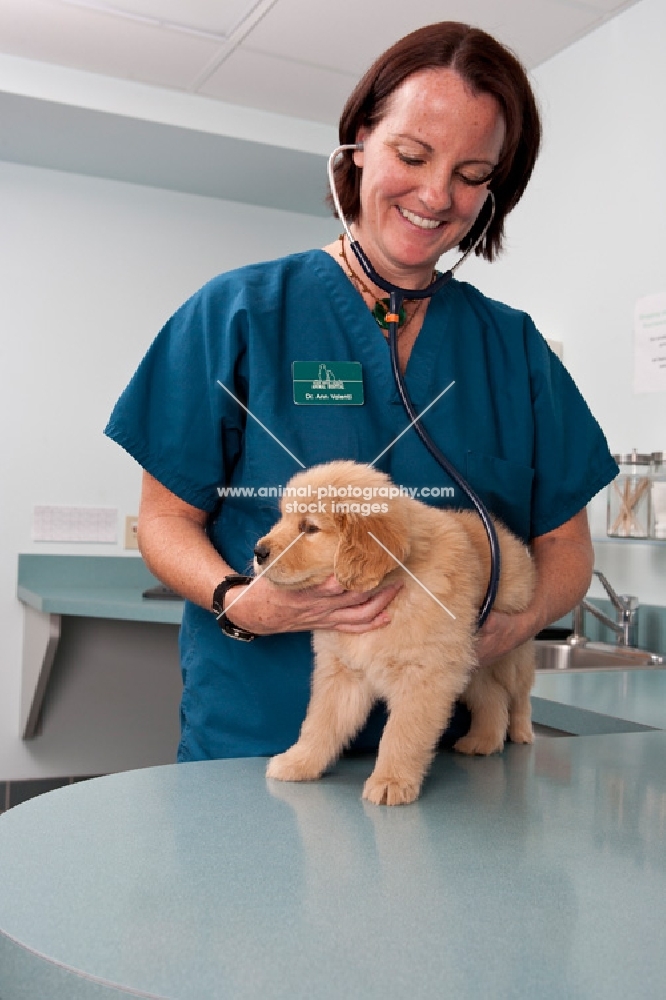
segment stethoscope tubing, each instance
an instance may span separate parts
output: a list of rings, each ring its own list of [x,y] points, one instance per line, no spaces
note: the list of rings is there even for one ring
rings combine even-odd
[[[497,594],[501,569],[501,557],[497,533],[489,512],[478,495],[446,457],[432,439],[419,419],[417,413],[409,396],[399,364],[397,345],[398,323],[392,322],[389,326],[389,344],[391,363],[394,377],[403,406],[412,421],[412,425],[426,447],[441,467],[467,496],[475,508],[485,528],[490,550],[490,570],[488,586],[478,615],[477,628],[481,628],[490,613]],[[398,314],[400,306],[399,297],[391,292],[390,301],[391,312]]]
[[[487,535],[490,551],[490,571],[488,585],[478,617],[477,628],[481,628],[492,609],[498,590],[501,568],[501,557],[497,533],[489,512],[478,495],[449,461],[432,439],[421,422],[409,396],[399,363],[397,346],[398,330],[399,325],[397,319],[388,323],[390,357],[394,377],[403,406],[421,440],[440,466],[467,496],[480,517]],[[450,281],[456,271],[484,237],[494,215],[495,201],[491,191],[491,214],[477,240],[472,244],[451,269],[438,276],[424,289],[404,289],[389,282],[378,273],[358,242],[353,236],[341,208],[337,193],[333,170],[335,161],[340,151],[361,149],[363,144],[346,144],[336,148],[329,157],[328,166],[329,185],[337,213],[356,258],[367,277],[377,286],[389,294],[389,313],[397,317],[404,299],[417,299],[430,298]]]

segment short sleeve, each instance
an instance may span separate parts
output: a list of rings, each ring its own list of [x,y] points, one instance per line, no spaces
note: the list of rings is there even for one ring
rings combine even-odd
[[[226,483],[239,454],[244,424],[243,411],[237,400],[246,396],[246,381],[243,374],[245,351],[243,313],[238,309],[233,284],[221,278],[209,283],[180,308],[158,334],[112,412],[105,434],[121,446],[148,472],[168,489],[187,503],[211,513],[219,501],[218,487]],[[222,383],[233,395],[223,390],[218,383]]]
[[[534,428],[533,485],[531,523],[531,537],[537,537],[557,528],[576,514],[603,488],[616,477],[618,468],[610,452],[603,432],[566,368],[551,350],[530,319],[526,318],[526,346],[530,370]]]

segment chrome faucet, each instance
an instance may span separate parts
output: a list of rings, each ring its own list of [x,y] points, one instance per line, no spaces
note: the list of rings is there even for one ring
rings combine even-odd
[[[637,597],[628,595],[618,595],[602,572],[595,569],[594,573],[602,584],[616,611],[615,622],[587,600],[583,599],[573,612],[573,634],[568,638],[567,642],[572,645],[584,645],[588,640],[584,632],[584,611],[587,611],[609,628],[615,632],[617,646],[637,647],[639,602]]]

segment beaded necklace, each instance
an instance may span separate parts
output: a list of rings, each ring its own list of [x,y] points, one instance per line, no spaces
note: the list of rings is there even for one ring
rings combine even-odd
[[[375,304],[371,311],[374,318],[378,325],[386,334],[389,324],[386,318],[389,313],[390,301],[388,297],[377,299],[374,293],[352,269],[345,250],[344,234],[340,234],[339,238],[341,247],[339,255],[344,262],[350,279],[362,296],[364,294],[375,300]],[[400,308],[398,315],[399,336],[411,324],[420,307],[420,301],[417,301],[415,309],[408,318],[404,303]],[[433,280],[436,276],[436,272],[433,272]]]

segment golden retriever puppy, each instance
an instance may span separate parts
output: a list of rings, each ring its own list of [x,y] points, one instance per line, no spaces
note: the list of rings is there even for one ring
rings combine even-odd
[[[364,724],[375,701],[384,699],[389,713],[374,769],[364,786],[363,797],[376,804],[396,805],[415,801],[457,698],[463,697],[471,712],[471,730],[454,747],[465,754],[488,754],[502,750],[507,733],[514,742],[532,743],[530,691],[534,677],[534,655],[531,641],[487,667],[477,669],[474,637],[478,613],[488,584],[490,557],[486,532],[476,512],[440,510],[399,493],[387,475],[373,468],[345,460],[315,467],[294,476],[281,500],[281,519],[255,547],[255,565],[275,586],[299,589],[317,585],[333,574],[343,587],[364,593],[396,579],[404,584],[389,606],[390,624],[381,629],[359,634],[320,630],[313,631],[314,667],[311,698],[297,743],[271,759],[266,772],[269,778],[291,781],[316,780],[334,762]],[[500,583],[494,609],[516,613],[527,607],[534,587],[534,572],[528,549],[501,524],[497,524],[501,555]]]

